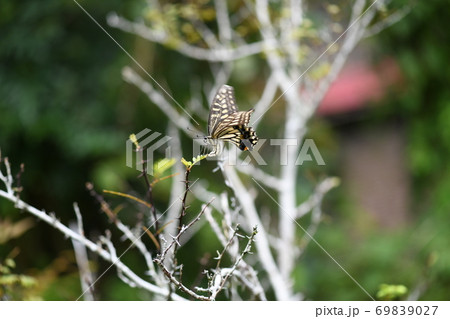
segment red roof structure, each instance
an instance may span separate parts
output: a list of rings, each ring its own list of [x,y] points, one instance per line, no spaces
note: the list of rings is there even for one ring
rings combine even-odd
[[[324,116],[341,114],[361,109],[367,107],[369,102],[379,101],[387,92],[390,86],[399,83],[401,79],[401,73],[396,61],[391,58],[387,58],[376,67],[360,62],[348,65],[341,72],[337,79],[331,86],[319,107],[317,113]]]

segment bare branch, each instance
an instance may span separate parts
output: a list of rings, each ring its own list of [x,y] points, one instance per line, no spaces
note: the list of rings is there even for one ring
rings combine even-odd
[[[224,248],[227,244],[227,242],[225,236],[221,230],[219,226],[213,217],[211,213],[211,209],[207,209],[205,212],[205,217],[209,224],[210,224],[211,228],[216,235],[223,247],[224,245]]]
[[[163,282],[156,272],[155,269],[152,256],[142,241],[140,237],[136,237],[132,231],[118,219],[115,224],[120,231],[125,235],[128,240],[130,240],[133,245],[135,245],[138,250],[144,258],[148,269],[148,273],[151,277],[155,279],[155,280],[159,286],[164,286]]]
[[[79,234],[83,236],[84,236],[83,222],[82,217],[78,204],[75,202],[74,201],[73,207],[76,215],[77,221],[77,229]]]
[[[238,235],[239,225],[236,225],[236,226],[233,232],[228,241],[224,247],[221,253],[216,258],[217,260],[216,271],[218,271],[223,257],[224,257],[225,253],[231,245],[233,242],[234,238]]]
[[[194,46],[191,45],[178,39],[174,39],[165,33],[151,29],[144,24],[131,22],[121,17],[114,13],[108,15],[107,21],[110,26],[117,28],[123,31],[135,34],[140,36],[143,38],[156,43],[165,44],[174,42],[173,48],[184,55],[199,60],[203,60],[213,62],[219,62],[232,61],[256,54],[263,52],[266,48],[264,42],[256,42],[239,46],[235,48],[229,47],[223,47],[207,49]],[[271,43],[271,48],[274,46]]]
[[[241,260],[239,268],[240,267],[241,271],[235,271],[235,274],[240,281],[252,292],[252,294],[260,300],[266,300],[266,295],[265,297],[264,291],[258,278],[255,270],[243,260]],[[212,216],[210,208],[205,211],[205,216],[211,227],[213,231],[216,235],[223,246],[228,248],[223,250],[221,257],[223,257],[223,253],[226,252],[235,260],[238,258],[238,244],[239,243],[235,242],[236,249],[231,249],[231,240],[227,241],[225,235],[220,228],[216,221]],[[236,235],[233,233],[232,238]],[[229,225],[225,226],[223,227],[230,227]]]
[[[61,223],[58,219],[55,218],[54,214],[48,214],[44,211],[36,208],[19,199],[13,192],[6,192],[0,189],[0,196],[14,203],[18,209],[21,209],[33,215],[59,231],[67,237],[79,242],[88,249],[103,258],[121,271],[131,280],[136,284],[136,286],[158,295],[167,296],[168,290],[153,284],[141,278],[120,260],[111,255],[112,254],[100,246]],[[171,297],[175,300],[183,300],[185,299],[172,292]],[[12,181],[12,175],[7,175],[6,181]],[[5,177],[1,172],[0,176]]]
[[[17,201],[17,208],[22,209],[28,212],[47,223],[68,237],[80,242],[90,250],[100,256],[107,261],[111,262],[116,267],[130,278],[139,287],[149,291],[150,292],[164,296],[168,293],[166,289],[154,285],[144,280],[138,276],[127,266],[119,260],[114,258],[109,252],[103,249],[96,244],[68,228],[68,227],[64,225],[54,217],[47,214],[46,213],[31,206],[21,200]],[[0,196],[13,202],[15,202],[17,198],[8,194],[0,189]],[[182,300],[184,299],[174,293],[170,296],[175,300]]]
[[[193,18],[189,20],[195,28],[198,33],[202,36],[202,38],[209,47],[218,47],[221,45],[220,44],[212,30],[201,20],[199,19],[193,19]]]
[[[199,221],[201,217],[204,213],[206,208],[209,206],[212,201],[214,201],[213,197],[207,204],[203,205],[202,204],[202,209],[198,215],[187,225],[186,226],[182,226],[177,235],[173,239],[155,260],[158,264],[159,265],[161,265],[170,249],[176,244],[178,245],[180,237],[189,229],[193,226],[192,225]]]
[[[266,231],[262,227],[259,231],[258,240],[256,243],[258,257],[267,273],[278,300],[285,300],[289,299],[288,289],[273,258],[269,245],[268,237]],[[240,204],[247,220],[248,224],[253,225],[262,225],[254,205],[254,201],[246,190],[234,169],[235,168],[228,165],[219,165],[223,173]]]
[[[15,194],[14,193],[12,185],[13,184],[13,180],[12,178],[10,165],[9,161],[7,157],[6,157],[2,159],[0,156],[0,163],[1,165],[2,160],[4,164],[6,169],[6,175],[3,175],[3,174],[0,166],[0,179],[4,184],[6,188],[7,193],[11,195]]]
[[[278,84],[283,87],[283,89],[287,91],[290,87],[290,85],[293,81],[289,77],[285,69],[285,61],[282,60],[278,53],[271,48],[279,47],[276,40],[278,36],[271,22],[270,18],[269,9],[269,5],[267,0],[256,0],[255,8],[257,17],[261,27],[260,29],[262,37],[267,48],[265,52],[267,55],[269,65],[273,74],[277,80]]]
[[[217,24],[219,31],[219,37],[221,42],[225,44],[229,43],[231,39],[232,35],[232,29],[230,21],[229,14],[226,1],[218,0],[214,0],[215,8],[216,8],[217,20]]]
[[[94,289],[92,283],[94,282],[92,273],[89,266],[89,261],[86,248],[83,244],[73,239],[71,239],[74,248],[75,256],[79,272],[80,280],[82,291],[84,291],[83,298],[86,301],[94,301]],[[77,203],[74,203],[74,209],[77,219],[77,223],[71,223],[70,227],[73,231],[77,231],[81,236],[84,236],[83,223],[81,214]]]
[[[154,261],[160,267],[167,279],[184,292],[188,294],[192,297],[198,300],[210,300],[209,297],[202,296],[197,294],[185,286],[184,286],[182,282],[178,280],[174,277],[172,272],[164,265],[164,261],[168,253],[172,247],[176,247],[180,245],[179,242],[181,235],[185,233],[189,229],[197,222],[198,222],[211,202],[215,199],[214,198],[205,205],[203,205],[202,209],[198,215],[186,226],[182,226],[178,233],[161,253]]]
[[[322,79],[316,92],[314,92],[314,96],[312,100],[312,107],[309,115],[310,117],[322,100],[329,88],[336,78],[347,60],[349,55],[361,39],[366,29],[377,10],[373,7],[376,2],[373,2],[368,8],[364,10],[365,0],[357,0],[352,9],[352,16],[349,25],[342,35],[338,39],[345,34],[345,38],[342,45],[334,59],[326,78]]]
[[[168,211],[165,215],[165,223],[171,223],[163,229],[166,236],[169,234],[174,234],[176,231],[176,223],[172,223],[179,214],[181,210],[181,201],[177,199],[183,192],[184,188],[182,183],[178,176],[183,176],[184,170],[184,165],[178,160],[173,167],[178,177],[172,180],[172,184],[170,194],[170,202],[175,204],[170,207]],[[177,129],[174,124],[170,122],[168,130],[168,135],[173,138],[168,142],[171,148],[173,158],[178,159],[182,158],[182,151],[179,133]]]
[[[302,217],[315,208],[321,205],[322,200],[326,193],[339,185],[340,181],[337,177],[329,177],[322,181],[316,188],[314,192],[310,196],[307,200],[297,207],[297,210],[295,216],[295,220]]]
[[[266,85],[261,96],[260,100],[255,104],[254,109],[255,109],[254,118],[255,119],[253,124],[254,130],[259,125],[261,118],[267,111],[272,105],[272,102],[275,96],[278,87],[276,79],[274,76],[269,76],[266,82]]]
[[[222,290],[227,281],[231,276],[234,272],[245,255],[251,253],[251,247],[255,237],[257,233],[257,227],[255,226],[252,231],[252,233],[245,248],[242,252],[238,257],[232,267],[228,269],[222,269],[218,275],[216,272],[216,276],[220,276],[217,278],[215,278],[214,283],[218,283],[218,286],[215,285],[210,288],[211,294],[211,299],[214,300],[219,292]],[[237,226],[235,232],[229,242],[230,244],[237,232]],[[228,246],[226,246],[224,250],[226,250]],[[219,262],[217,266],[219,266]]]
[[[137,86],[142,92],[146,94],[149,99],[164,112],[169,119],[181,130],[191,137],[195,137],[195,132],[188,130],[190,124],[189,119],[179,114],[175,109],[165,98],[160,92],[154,89],[152,85],[148,82],[142,79],[133,69],[129,67],[125,67],[122,72],[124,80],[128,82]]]
[[[196,293],[185,286],[184,286],[182,282],[176,279],[170,271],[165,267],[163,263],[157,261],[158,264],[167,278],[177,287],[182,291],[186,293],[190,296],[198,300],[205,301],[209,301],[212,300],[208,297],[196,294]]]
[[[387,18],[383,19],[366,29],[364,34],[364,38],[366,38],[374,36],[393,25],[401,20],[412,11],[414,5],[408,4],[406,6],[389,15]]]
[[[254,178],[263,184],[273,189],[277,190],[281,190],[282,186],[282,181],[278,178],[274,176],[270,175],[250,164],[248,165],[242,165],[236,166],[236,169],[241,172]]]

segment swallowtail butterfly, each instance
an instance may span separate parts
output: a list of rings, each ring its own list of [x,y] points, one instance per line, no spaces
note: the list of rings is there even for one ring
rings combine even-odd
[[[208,156],[213,156],[219,154],[218,140],[228,141],[234,144],[243,151],[246,150],[251,150],[258,141],[255,131],[250,127],[248,127],[251,115],[254,111],[254,109],[250,109],[249,111],[240,111],[238,110],[234,94],[234,88],[227,85],[223,85],[216,94],[211,105],[208,121],[208,135],[205,139],[213,142],[214,148]]]

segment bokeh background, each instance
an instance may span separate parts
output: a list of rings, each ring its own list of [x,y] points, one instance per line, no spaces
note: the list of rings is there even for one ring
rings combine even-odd
[[[421,300],[450,300],[450,235],[448,230],[450,206],[450,102],[450,67],[448,60],[450,53],[450,14],[447,1],[415,2],[410,13],[400,21],[359,46],[309,124],[308,138],[314,138],[327,166],[306,166],[302,173],[304,185],[311,185],[325,176],[340,176],[341,185],[327,195],[324,204],[324,218],[315,237],[374,296],[382,284],[402,285]],[[145,194],[145,185],[134,170],[125,166],[125,142],[130,134],[146,128],[161,132],[167,130],[168,120],[139,90],[123,81],[120,71],[132,61],[73,1],[25,1],[3,0],[0,4],[0,147],[2,156],[10,159],[14,173],[18,172],[22,162],[25,169],[20,179],[23,188],[21,198],[39,208],[54,212],[65,224],[75,219],[72,204],[76,201],[82,210],[87,235],[94,237],[112,226],[84,185],[91,181],[98,190],[107,189]],[[71,300],[78,298],[81,289],[71,242],[49,226],[14,208],[13,204],[0,197],[0,298],[18,299]],[[171,50],[106,26],[105,17],[111,10],[132,20],[141,16],[146,1],[141,0],[81,1],[89,13],[156,78],[162,81],[177,101],[186,101],[191,93],[187,82],[211,78],[211,73],[202,62],[190,60]],[[367,296],[314,244],[310,244],[295,268],[295,289],[311,300],[366,300]],[[150,296],[121,282],[110,269],[95,285],[96,298],[102,300],[148,300]],[[258,61],[240,61],[231,79],[239,101],[247,101],[246,93],[264,87],[264,77],[259,74]],[[182,252],[185,264],[191,260],[194,275],[205,250],[215,251],[207,232],[192,239],[197,251]],[[155,190],[155,201],[162,209],[167,203],[170,181],[164,181]],[[265,135],[276,134],[283,123],[276,123],[277,117],[273,115],[258,128]],[[92,255],[95,272],[102,273],[109,265]],[[205,131],[208,107],[205,101],[204,116],[195,117],[203,126],[196,129]],[[141,268],[140,261],[132,252],[123,258]],[[214,165],[210,164],[198,172],[198,177],[207,177]],[[189,138],[183,137],[187,158],[191,158]],[[11,280],[10,273],[22,277]],[[305,186],[305,197],[312,186]]]

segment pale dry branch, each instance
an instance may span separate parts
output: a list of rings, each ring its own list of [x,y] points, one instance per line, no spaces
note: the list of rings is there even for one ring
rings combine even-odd
[[[189,229],[197,222],[199,221],[201,217],[204,213],[206,208],[210,205],[210,203],[214,201],[214,197],[206,204],[202,205],[202,208],[199,214],[192,220],[186,225],[180,225],[180,228],[176,236],[172,238],[172,240],[162,251],[160,255],[158,255],[154,261],[159,265],[161,265],[164,261],[168,253],[175,245],[179,246],[179,241],[182,235]]]
[[[239,265],[240,271],[235,271],[235,275],[247,288],[254,296],[260,300],[266,300],[265,294],[261,284],[258,279],[257,274],[253,267],[246,263],[245,260],[241,260]],[[228,232],[231,227],[230,224],[226,223],[223,224],[223,231],[216,221],[212,215],[210,210],[207,209],[205,212],[205,216],[211,227],[211,228],[225,249],[219,254],[220,260],[225,252],[230,255],[233,259],[237,260],[239,253],[238,251],[239,247],[237,240],[232,245],[232,240],[227,241],[226,237]],[[235,235],[235,232],[232,233],[232,239]],[[226,211],[229,209],[225,208],[224,210]],[[220,197],[223,199],[223,196]]]
[[[86,247],[79,242],[73,239],[71,239],[74,249],[75,257],[79,272],[81,288],[85,292],[82,298],[86,301],[94,301],[94,288],[92,284],[94,281],[92,272],[89,265],[89,261],[87,252]],[[77,231],[80,235],[84,236],[82,216],[77,203],[74,203],[74,210],[76,215],[77,223],[70,223],[70,230]]]
[[[220,268],[220,264],[222,260],[222,259],[229,248],[232,244],[236,236],[238,236],[239,224],[234,228],[234,229],[232,234],[225,245],[221,253],[220,252],[216,258],[217,260],[216,270],[217,272]]]
[[[184,186],[181,177],[184,173],[184,167],[180,160],[173,165],[174,173],[178,174],[172,178],[172,182],[170,194],[170,202],[174,203],[169,209],[165,216],[163,224],[167,225],[164,230],[164,235],[167,236],[170,234],[174,234],[176,230],[176,223],[172,221],[174,221],[181,212],[181,201],[177,199],[179,199],[179,194],[182,194],[184,190]],[[173,138],[168,142],[171,148],[172,155],[171,153],[172,158],[178,159],[182,157],[182,151],[180,139],[179,132],[175,126],[172,122],[169,122],[168,135]]]
[[[255,243],[259,260],[267,273],[278,300],[285,300],[289,299],[288,288],[283,278],[270,250],[268,237],[265,229],[260,228],[258,235],[258,239]],[[223,173],[240,204],[242,208],[242,210],[249,225],[262,225],[256,209],[255,204],[249,193],[246,190],[235,170],[232,166],[222,164],[220,167]]]
[[[122,72],[124,80],[138,87],[155,105],[159,107],[162,112],[181,130],[193,138],[195,137],[195,132],[188,130],[190,123],[189,119],[178,113],[173,105],[157,90],[148,82],[146,81],[131,68],[129,67],[125,67]]]
[[[278,88],[277,82],[274,76],[270,75],[266,82],[266,85],[263,91],[259,100],[254,106],[255,112],[253,118],[253,123],[252,125],[255,130],[259,124],[262,117],[268,110],[272,105],[272,101],[273,101]]]
[[[420,277],[419,277],[417,282],[413,288],[411,290],[406,299],[408,301],[418,301],[426,291],[430,289],[430,287],[431,283],[429,278],[426,278],[422,276]]]
[[[73,206],[75,214],[76,214],[77,223],[77,229],[79,234],[83,236],[84,236],[84,232],[83,221],[81,213],[79,208],[78,203],[74,202]]]
[[[196,31],[202,36],[202,38],[208,46],[209,47],[220,47],[220,43],[214,33],[202,20],[191,17],[189,20],[193,26],[194,26]]]
[[[157,261],[158,264],[162,270],[164,274],[170,281],[172,283],[179,289],[193,298],[197,300],[204,301],[208,301],[212,300],[209,297],[200,295],[188,288],[180,281],[176,279],[163,263],[159,263],[159,261]]]
[[[376,35],[379,33],[395,24],[401,20],[412,11],[413,7],[416,4],[408,4],[402,8],[391,14],[386,18],[381,20],[378,22],[372,25],[365,30],[364,37],[365,38],[371,37]]]
[[[235,230],[228,243],[225,247],[223,252],[219,256],[219,260],[216,269],[215,275],[212,280],[214,284],[210,286],[210,290],[211,294],[210,299],[215,300],[218,293],[223,289],[225,284],[232,275],[237,268],[239,264],[243,259],[245,255],[251,253],[251,248],[256,236],[257,232],[257,226],[253,227],[252,234],[248,237],[248,241],[246,246],[240,255],[236,259],[232,267],[230,268],[223,268],[218,271],[219,265],[224,253],[231,244],[233,240],[237,234],[238,226],[236,226]]]
[[[212,215],[211,210],[212,209],[207,209],[205,212],[205,217],[211,228],[222,245],[224,248],[227,243],[226,238],[220,227],[217,222]]]
[[[232,29],[230,20],[230,16],[228,10],[226,1],[218,0],[214,0],[214,4],[216,9],[217,17],[217,24],[219,32],[219,38],[221,43],[227,44],[231,41],[232,35]]]
[[[99,245],[86,238],[86,237],[71,229],[62,223],[51,213],[49,214],[42,210],[40,210],[20,199],[14,193],[11,187],[6,186],[9,184],[12,185],[13,179],[9,169],[7,167],[7,173],[5,176],[0,168],[0,178],[4,183],[7,189],[7,191],[0,190],[0,196],[14,203],[16,208],[27,212],[48,224],[63,234],[67,238],[77,241],[91,251],[112,264],[110,267],[114,266],[118,269],[139,287],[157,295],[166,296],[170,292],[166,289],[158,286],[141,278],[119,259],[114,257],[110,252],[104,249]],[[176,300],[185,300],[182,297],[172,292],[170,297]]]
[[[219,47],[207,49],[191,45],[179,39],[174,39],[164,32],[159,30],[155,30],[142,23],[131,22],[121,17],[114,13],[110,13],[108,16],[107,21],[110,26],[114,27],[126,32],[135,34],[149,41],[165,45],[170,43],[173,49],[188,57],[199,60],[214,62],[223,62],[232,61],[260,53],[265,50],[265,43],[261,42],[256,42],[243,45],[236,47]]]
[[[283,187],[282,180],[274,176],[270,175],[262,170],[250,164],[248,165],[239,165],[235,167],[238,171],[254,178],[263,184],[273,189],[280,191]]]
[[[315,208],[321,205],[324,196],[332,189],[338,186],[340,182],[339,178],[333,177],[329,177],[319,183],[319,184],[309,198],[297,207],[295,216],[293,217],[297,219],[302,217]]]
[[[374,6],[377,1],[371,3],[371,5],[365,9],[364,8],[366,1],[364,0],[357,0],[352,8],[352,16],[349,24],[347,28],[335,42],[345,35],[345,37],[338,52],[334,57],[329,71],[325,78],[321,80],[318,88],[311,100],[312,107],[308,115],[311,116],[318,106],[324,97],[330,86],[334,82],[349,56],[360,40],[376,12]]]
[[[181,281],[177,279],[171,271],[163,264],[168,252],[173,248],[171,247],[180,245],[180,239],[182,235],[196,223],[197,223],[208,208],[211,201],[207,204],[203,205],[202,209],[198,215],[187,225],[182,227],[178,233],[164,249],[160,255],[155,260],[165,275],[176,287],[190,296],[198,300],[215,300],[218,293],[222,290],[225,283],[232,274],[245,255],[250,252],[251,244],[253,241],[256,234],[256,228],[253,232],[246,247],[236,260],[236,262],[227,274],[221,278],[218,286],[212,285],[207,291],[210,291],[210,296],[203,296],[196,293],[184,285]],[[228,250],[237,234],[237,226],[235,231],[225,246],[223,250],[219,255],[215,273],[220,273],[224,269],[219,269],[221,261],[226,251]],[[199,291],[206,291],[205,289],[198,288]]]
[[[137,248],[141,255],[143,256],[147,266],[147,271],[148,275],[152,277],[156,282],[158,286],[164,286],[164,283],[156,272],[154,265],[152,256],[150,252],[142,241],[140,237],[135,236],[135,234],[130,230],[128,226],[124,225],[121,221],[117,220],[115,223],[116,227],[120,230],[131,243],[133,245]]]

